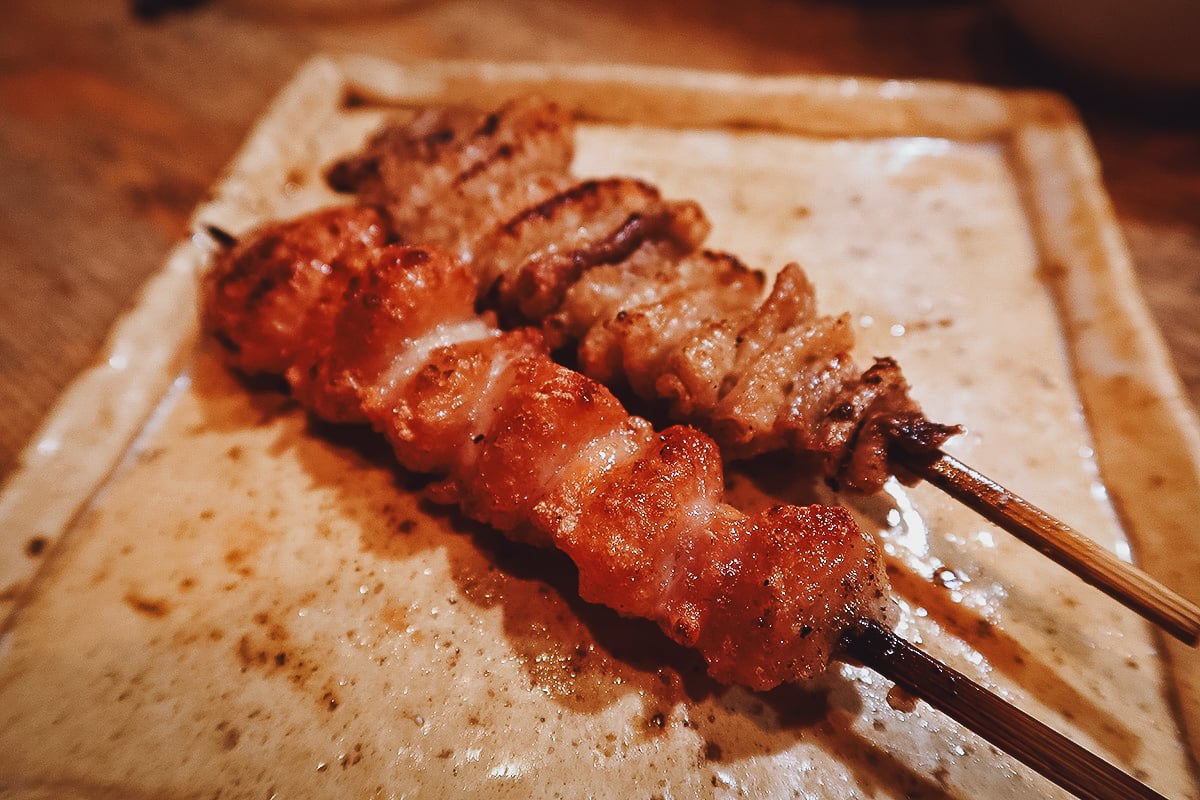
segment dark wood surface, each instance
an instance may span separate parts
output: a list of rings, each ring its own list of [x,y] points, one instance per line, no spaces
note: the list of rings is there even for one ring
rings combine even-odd
[[[639,63],[772,74],[810,71],[887,77],[952,79],[1009,87],[1044,87],[1066,92],[1079,107],[1101,158],[1106,180],[1147,297],[1194,404],[1200,404],[1200,137],[1195,98],[1133,99],[1067,73],[1036,52],[995,6],[980,2],[809,2],[777,0],[662,2],[643,0],[518,0],[489,2],[282,0],[191,0],[190,7],[152,16],[153,1],[5,0],[0,9],[0,406],[0,476],[8,473],[56,395],[94,358],[111,323],[135,301],[137,290],[185,231],[187,216],[233,154],[262,108],[302,62],[317,52],[365,52],[401,61],[426,58]]]

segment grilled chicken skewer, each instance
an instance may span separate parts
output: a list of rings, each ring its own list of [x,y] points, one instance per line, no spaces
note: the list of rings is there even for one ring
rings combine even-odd
[[[897,363],[881,358],[861,373],[849,355],[854,339],[848,315],[830,317],[817,314],[814,289],[798,265],[786,265],[763,301],[764,277],[729,255],[700,249],[710,226],[696,203],[664,200],[653,186],[628,178],[576,181],[569,172],[574,150],[571,119],[559,107],[532,99],[518,99],[489,114],[460,109],[433,109],[408,124],[385,127],[361,153],[336,164],[327,175],[332,186],[386,210],[391,227],[402,240],[446,248],[477,271],[483,304],[498,311],[508,325],[540,324],[553,350],[573,347],[579,370],[613,388],[628,388],[641,398],[664,404],[673,419],[698,426],[714,437],[727,457],[740,458],[778,449],[815,456],[831,486],[856,492],[875,493],[892,474],[904,480],[926,479],[1192,647],[1200,644],[1200,608],[1055,519],[943,453],[940,446],[960,428],[929,422],[913,399]]]
[[[928,681],[932,703],[1069,790],[1084,798],[1161,797],[1149,788],[912,647],[886,629],[886,582],[876,546],[841,508],[780,506],[749,516],[724,503],[721,460],[714,441],[694,429],[677,425],[657,434],[647,421],[629,416],[607,388],[552,361],[537,331],[500,331],[492,319],[474,314],[475,277],[462,262],[430,250],[389,244],[383,218],[369,208],[341,208],[262,228],[224,254],[205,279],[205,322],[240,370],[282,375],[300,401],[319,416],[334,422],[369,422],[389,439],[402,466],[441,477],[432,495],[517,540],[561,549],[578,565],[580,595],[625,614],[653,619],[670,638],[701,651],[714,678],[759,689],[813,677],[838,656],[858,659],[920,694]]]
[[[388,438],[404,468],[441,477],[430,495],[520,541],[562,549],[578,565],[580,595],[627,615],[653,619],[672,639],[703,652],[714,679],[765,689],[821,673],[844,629],[858,619],[883,618],[887,607],[881,561],[875,545],[841,508],[779,506],[750,517],[723,503],[724,477],[719,451],[710,437],[682,425],[656,433],[644,419],[630,416],[606,387],[552,361],[536,330],[503,331],[474,311],[475,277],[462,263],[434,251],[383,244],[381,219],[367,209],[337,209],[268,230],[234,249],[208,281],[207,325],[228,348],[231,362],[244,371],[283,374],[297,399],[319,416],[332,422],[368,422]]]

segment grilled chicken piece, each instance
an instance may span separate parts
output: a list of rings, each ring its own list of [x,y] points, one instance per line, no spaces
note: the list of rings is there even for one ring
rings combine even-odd
[[[341,296],[352,277],[365,273],[379,247],[389,240],[388,226],[379,211],[363,207],[341,207],[321,211],[298,221],[279,222],[260,227],[253,237],[243,238],[224,259],[227,268],[207,273],[203,293],[208,299],[202,310],[205,325],[228,350],[231,362],[248,374],[264,373],[285,376],[299,400],[307,404],[319,403],[318,414],[338,422],[365,422],[356,399],[324,391],[314,394],[310,387],[312,368],[328,349],[336,315],[342,304]]]
[[[488,114],[466,109],[435,109],[421,114],[409,124],[384,127],[367,145],[363,153],[335,164],[326,174],[333,187],[358,193],[363,203],[387,209],[394,231],[403,241],[435,246],[468,261],[481,232],[556,193],[570,183],[569,169],[573,154],[573,119],[556,105],[522,97]]]
[[[707,235],[710,227],[701,210],[692,202],[665,202],[656,188],[642,182],[618,177],[600,181],[585,181],[529,207],[495,227],[473,245],[471,258],[483,286],[492,287],[497,306],[514,320],[542,320],[560,306],[568,289],[589,270],[599,265],[622,263],[644,242],[653,242],[664,251],[678,256],[695,250]]]

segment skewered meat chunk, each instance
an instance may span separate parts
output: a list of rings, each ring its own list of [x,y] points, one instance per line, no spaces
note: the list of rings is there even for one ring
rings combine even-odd
[[[344,263],[346,245],[326,233],[370,218],[358,209],[320,212],[293,222],[268,225],[219,258],[205,284],[206,319],[238,367],[279,372],[315,413],[337,419],[364,418],[388,438],[401,465],[438,476],[431,495],[519,540],[562,549],[578,565],[581,596],[627,615],[653,619],[669,637],[703,652],[714,678],[763,689],[823,672],[843,631],[858,620],[883,618],[887,608],[879,553],[843,508],[781,506],[749,516],[724,503],[723,470],[717,444],[695,429],[676,425],[657,434],[647,421],[629,415],[607,387],[553,362],[537,330],[501,331],[489,317],[475,316],[476,279],[464,262],[431,250],[386,243],[354,254],[353,267],[312,267]],[[273,336],[268,359],[246,358],[263,330]],[[319,307],[305,310],[303,298]]]
[[[960,429],[927,421],[913,399],[897,364],[884,358],[862,373],[849,355],[855,343],[849,317],[818,315],[814,289],[799,266],[791,263],[780,272],[766,300],[761,298],[764,279],[727,255],[700,250],[710,226],[696,203],[663,200],[655,187],[626,177],[584,181],[517,207],[547,185],[568,183],[566,164],[529,160],[507,162],[492,181],[493,194],[483,203],[440,181],[446,163],[461,164],[496,140],[517,141],[538,107],[546,119],[562,113],[554,106],[527,99],[509,104],[469,135],[442,135],[428,153],[411,144],[428,137],[429,122],[386,127],[368,146],[366,158],[381,166],[363,177],[347,166],[353,159],[334,168],[337,188],[357,192],[360,201],[385,204],[401,238],[450,248],[480,276],[481,301],[501,312],[505,324],[541,324],[553,349],[576,346],[579,369],[614,388],[627,387],[644,399],[664,402],[673,418],[705,429],[732,459],[783,449],[816,455],[830,484],[862,492],[876,492],[891,474],[886,453],[895,434],[904,432],[906,447],[932,451]],[[570,126],[565,120],[556,126],[558,153],[569,153]],[[515,173],[531,162],[524,181]],[[425,209],[439,208],[434,221]]]
[[[517,320],[541,320],[561,306],[566,290],[596,265],[621,263],[644,242],[651,241],[680,255],[693,251],[707,235],[710,227],[701,210],[692,202],[665,202],[656,188],[639,181],[614,177],[603,181],[584,181],[516,214],[474,244],[470,259],[475,264],[483,286],[491,287],[500,308]]]
[[[568,173],[574,150],[572,118],[556,105],[529,98],[518,98],[487,114],[460,108],[434,109],[421,113],[408,125],[384,127],[367,145],[363,154],[336,164],[326,175],[333,187],[359,192],[364,203],[385,208],[395,231],[404,241],[433,245],[468,261],[480,231],[491,229],[497,220],[507,220],[570,184]]]
[[[338,422],[365,422],[355,398],[312,389],[310,372],[329,346],[335,317],[342,304],[341,297],[352,276],[364,273],[377,248],[390,238],[384,218],[377,211],[362,206],[327,209],[297,222],[280,222],[262,227],[252,239],[243,239],[226,259],[227,268],[206,274],[204,292],[209,299],[202,310],[206,325],[229,351],[231,362],[244,372],[276,374],[286,377],[298,399],[307,404],[318,404],[319,415]]]

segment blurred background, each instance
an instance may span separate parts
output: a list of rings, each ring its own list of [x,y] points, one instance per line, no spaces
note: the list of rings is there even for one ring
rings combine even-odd
[[[239,146],[253,121],[301,63],[317,52],[362,52],[401,61],[442,57],[506,61],[623,62],[771,74],[809,72],[962,81],[1002,87],[1045,88],[1065,93],[1077,106],[1094,142],[1143,287],[1194,404],[1200,404],[1200,3],[1193,0],[1010,0],[1006,2],[771,0],[669,2],[648,0],[407,0],[109,0],[4,0],[0,13],[0,441],[0,480],[11,468],[48,407],[70,379],[94,357],[108,329],[185,230],[188,216]]]

